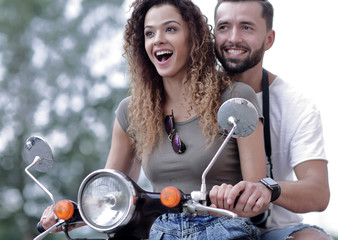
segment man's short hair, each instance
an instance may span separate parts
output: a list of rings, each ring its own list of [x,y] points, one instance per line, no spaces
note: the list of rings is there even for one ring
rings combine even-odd
[[[218,9],[218,8],[222,2],[259,2],[262,7],[262,18],[265,19],[267,30],[272,30],[273,26],[274,9],[271,3],[267,0],[218,0],[217,4],[215,8],[214,15],[216,18],[216,13]]]

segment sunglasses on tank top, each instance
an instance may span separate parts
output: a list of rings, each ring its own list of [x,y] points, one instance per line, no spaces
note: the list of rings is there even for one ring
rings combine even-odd
[[[165,118],[165,128],[168,135],[168,139],[171,141],[173,149],[177,154],[181,154],[185,152],[186,148],[185,144],[182,142],[175,128],[173,109],[171,115],[167,115]]]

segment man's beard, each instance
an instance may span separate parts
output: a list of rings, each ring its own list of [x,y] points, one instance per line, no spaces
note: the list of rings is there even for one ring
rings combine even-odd
[[[215,49],[216,56],[219,61],[222,65],[226,72],[230,74],[235,74],[242,73],[249,69],[250,69],[258,64],[261,60],[264,54],[264,43],[263,43],[261,48],[253,52],[254,53],[250,56],[241,61],[242,60],[232,59],[226,59],[224,56],[223,51],[221,51],[221,54]],[[233,46],[236,47],[236,45]]]

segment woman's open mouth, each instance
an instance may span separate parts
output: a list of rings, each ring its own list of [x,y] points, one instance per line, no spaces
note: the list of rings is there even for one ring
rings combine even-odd
[[[168,50],[162,50],[164,51],[159,51],[155,53],[155,55],[156,59],[160,62],[164,62],[168,60],[173,54],[173,52]]]

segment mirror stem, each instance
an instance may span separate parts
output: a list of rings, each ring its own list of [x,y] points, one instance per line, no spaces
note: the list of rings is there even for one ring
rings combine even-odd
[[[207,167],[204,171],[202,175],[201,194],[202,201],[206,202],[207,191],[206,186],[206,176],[223,150],[226,145],[232,136],[234,132],[237,128],[237,123],[236,125],[237,119],[231,116],[228,118],[228,122],[233,125],[232,129],[231,130],[222,144]]]
[[[30,168],[37,164],[40,164],[41,160],[42,159],[38,156],[37,155],[34,159],[34,160],[30,165],[25,168],[25,172],[28,174],[30,178],[34,180],[36,184],[38,184],[39,187],[49,196],[52,201],[53,207],[53,211],[55,208],[55,201],[53,195],[38,181],[29,171]]]

